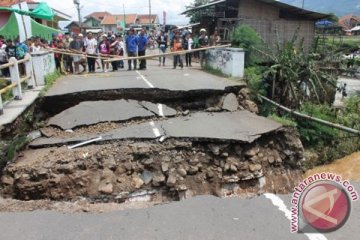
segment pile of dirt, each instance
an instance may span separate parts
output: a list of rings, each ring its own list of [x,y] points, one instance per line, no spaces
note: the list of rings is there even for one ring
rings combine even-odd
[[[202,194],[212,194],[218,196],[238,195],[248,197],[267,191],[286,193],[290,191],[301,178],[301,164],[303,160],[303,147],[295,132],[291,129],[282,128],[251,143],[231,142],[203,142],[187,140],[178,140],[170,139],[160,144],[156,141],[118,141],[97,145],[93,145],[70,151],[67,147],[27,150],[22,152],[15,162],[9,163],[4,170],[1,182],[3,186],[2,192],[4,196],[24,200],[44,199],[61,200],[71,200],[81,197],[101,202],[122,202],[135,196],[146,196],[151,200],[160,198],[167,200],[176,200]]]
[[[330,164],[322,166],[319,166],[306,172],[304,177],[308,177],[313,175],[317,173],[328,172],[335,173],[339,175],[344,179],[346,179],[354,181],[359,181],[360,179],[360,152],[357,152],[352,154],[341,159],[337,160]]]

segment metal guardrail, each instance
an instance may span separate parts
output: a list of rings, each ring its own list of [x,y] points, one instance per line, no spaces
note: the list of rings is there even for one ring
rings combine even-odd
[[[4,114],[4,108],[3,104],[2,97],[1,95],[11,90],[12,90],[12,93],[14,100],[21,100],[23,96],[23,90],[21,84],[23,82],[27,81],[28,90],[33,88],[35,84],[34,77],[31,54],[27,53],[24,58],[25,59],[19,60],[17,60],[17,59],[13,57],[9,59],[9,63],[1,65],[0,64],[0,69],[2,69],[9,68],[10,72],[10,74],[11,84],[1,89],[0,90],[0,115]],[[26,76],[22,78],[20,77],[19,68],[19,64],[24,64],[25,66],[25,72]]]

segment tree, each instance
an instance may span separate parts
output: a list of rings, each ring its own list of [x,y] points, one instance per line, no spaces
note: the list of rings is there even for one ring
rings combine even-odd
[[[276,32],[277,39],[275,43],[275,48],[269,48],[268,51],[261,52],[269,59],[272,64],[270,68],[266,71],[265,76],[266,81],[271,87],[268,92],[271,98],[282,105],[294,109],[298,109],[305,102],[316,103],[320,104],[325,103],[332,103],[336,88],[336,78],[320,68],[321,64],[321,60],[319,54],[316,54],[316,49],[309,53],[303,49],[303,40],[297,38],[299,30],[298,28],[292,39],[282,44],[277,33]]]
[[[186,14],[187,17],[190,17],[190,23],[196,23],[200,22],[202,16],[205,15],[210,15],[213,11],[214,7],[210,7],[208,8],[195,11],[192,11]],[[206,4],[210,2],[210,0],[194,0],[194,1],[191,5],[187,6],[186,5],[186,9],[190,9],[192,8],[201,6]]]
[[[255,49],[260,49],[263,44],[262,40],[258,32],[257,32],[251,27],[248,25],[245,24],[238,26],[233,33],[231,38],[233,46],[243,48],[246,53],[245,56],[245,64],[247,67],[256,64],[257,60],[257,52],[255,52]]]

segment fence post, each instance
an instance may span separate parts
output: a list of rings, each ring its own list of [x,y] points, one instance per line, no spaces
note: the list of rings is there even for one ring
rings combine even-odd
[[[30,54],[28,53],[26,53],[25,58],[27,61],[23,64],[25,64],[25,70],[27,78],[29,75],[31,78],[27,80],[28,86],[29,90],[30,89],[34,88],[35,85],[34,76],[32,62],[32,58]]]
[[[4,111],[3,108],[3,104],[1,94],[0,95],[0,115],[3,115]]]
[[[14,65],[9,68],[10,69],[11,81],[13,83],[17,83],[17,87],[12,88],[12,92],[14,99],[19,100],[23,99],[22,98],[22,92],[20,78],[18,63],[17,59],[13,57],[9,59],[9,63],[11,63]]]

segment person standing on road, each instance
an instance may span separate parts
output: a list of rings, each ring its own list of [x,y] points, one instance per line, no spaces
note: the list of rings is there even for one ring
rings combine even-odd
[[[137,50],[138,46],[138,39],[135,35],[135,30],[132,28],[131,28],[127,37],[125,42],[126,44],[127,53],[128,57],[136,57]],[[137,59],[133,60],[133,69],[136,70],[137,66]],[[128,60],[128,71],[132,70],[131,60]]]
[[[186,50],[191,51],[192,49],[193,41],[190,33],[188,33],[185,35],[184,44],[183,43],[184,50]],[[186,67],[192,67],[192,53],[190,52],[188,53],[186,53],[185,56],[186,63]]]
[[[99,44],[99,52],[101,57],[108,57],[108,56],[110,53],[110,44],[109,42],[106,34],[104,34],[100,43]],[[107,72],[109,68],[109,62],[105,63],[103,59],[101,61],[102,66],[102,70],[103,72]],[[106,70],[105,68],[106,66]]]
[[[67,72],[74,73],[73,64],[73,60],[72,56],[68,55],[65,55],[64,57],[64,61],[65,69]],[[65,38],[63,40],[63,45],[66,50],[69,50],[70,43],[74,40],[70,37],[70,33],[66,32],[68,33],[65,33]]]
[[[159,48],[159,53],[166,53],[166,52],[168,45],[168,39],[163,30],[160,33],[160,34],[157,39],[157,41]],[[162,66],[165,66],[165,62],[166,58],[165,56],[163,57],[159,57],[159,65],[160,67],[162,62]]]
[[[183,40],[181,37],[179,32],[176,32],[174,37],[172,41],[171,42],[171,51],[174,52],[178,52],[183,50]],[[183,62],[180,54],[176,54],[178,55],[174,55],[173,65],[173,69],[177,69],[176,68],[179,62],[181,69],[183,69]]]
[[[201,29],[200,32],[199,42],[199,46],[200,48],[204,48],[209,46],[209,42],[208,37],[206,34],[206,29]],[[206,50],[201,50],[199,54],[200,54],[200,63],[202,70],[204,67],[204,66],[206,58]]]
[[[69,47],[70,51],[71,51],[77,54],[81,54],[83,52],[81,52],[83,48],[84,43],[83,42],[81,39],[81,35],[80,34],[77,36],[75,36],[74,40],[70,43]],[[84,59],[80,56],[73,56],[73,59],[75,71],[76,74],[80,73],[80,67],[79,69],[80,63],[83,67],[83,72],[87,71],[86,70],[85,59]]]
[[[97,46],[97,41],[93,36],[92,32],[87,33],[87,37],[84,42],[84,45],[85,51],[88,56],[87,60],[88,62],[88,67],[89,73],[94,73],[95,71],[95,66]]]
[[[138,37],[138,56],[145,56],[146,54],[146,49],[149,43],[149,40],[146,34],[146,32],[144,28],[142,28],[140,33]],[[140,59],[139,71],[140,70],[146,70],[146,59]]]

